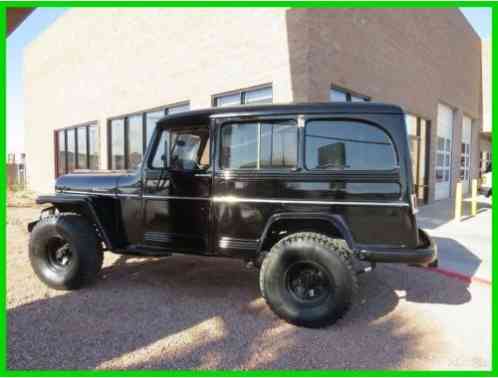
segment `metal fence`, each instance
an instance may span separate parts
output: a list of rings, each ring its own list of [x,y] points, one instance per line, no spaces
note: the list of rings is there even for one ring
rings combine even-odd
[[[12,153],[13,154],[8,154],[7,167],[8,188],[12,189],[16,189],[21,190],[26,189],[26,173],[25,154],[23,153],[18,156]]]

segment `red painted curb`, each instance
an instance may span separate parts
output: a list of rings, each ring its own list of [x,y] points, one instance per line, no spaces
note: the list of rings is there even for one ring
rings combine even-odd
[[[449,277],[455,278],[467,283],[479,283],[485,285],[491,286],[491,281],[483,278],[470,276],[460,273],[443,269],[439,268],[438,268],[428,267],[430,268],[425,268],[427,269],[434,272],[442,274]]]

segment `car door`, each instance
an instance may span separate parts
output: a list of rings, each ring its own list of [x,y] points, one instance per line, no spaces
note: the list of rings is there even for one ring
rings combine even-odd
[[[207,125],[200,127],[158,130],[155,138],[156,142],[144,173],[144,225],[143,242],[147,247],[164,249],[176,252],[200,254],[209,253],[210,198],[212,174],[209,162],[210,158],[210,146],[209,129]]]

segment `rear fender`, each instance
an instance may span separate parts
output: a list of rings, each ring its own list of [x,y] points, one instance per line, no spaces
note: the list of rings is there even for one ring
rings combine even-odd
[[[355,244],[351,233],[346,223],[341,216],[332,214],[322,213],[296,213],[280,213],[272,215],[268,220],[261,236],[258,242],[257,253],[260,254],[263,246],[268,237],[270,237],[269,232],[272,227],[275,223],[283,220],[298,221],[302,221],[317,220],[326,222],[338,232],[346,242],[351,250],[355,250]]]

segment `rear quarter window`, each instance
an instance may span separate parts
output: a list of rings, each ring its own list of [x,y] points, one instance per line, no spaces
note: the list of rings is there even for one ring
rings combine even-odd
[[[305,164],[307,169],[318,170],[391,170],[398,167],[398,164],[394,147],[390,138],[381,128],[365,122],[342,120],[312,120],[307,122],[305,130]]]

